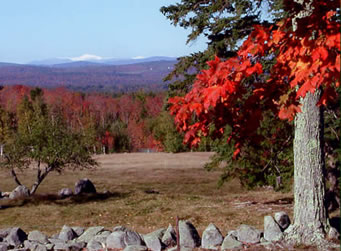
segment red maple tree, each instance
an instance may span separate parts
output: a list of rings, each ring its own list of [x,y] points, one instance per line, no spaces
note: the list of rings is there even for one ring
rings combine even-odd
[[[224,61],[216,57],[213,61],[208,62],[209,69],[203,71],[198,75],[191,91],[183,97],[176,97],[169,99],[170,111],[175,117],[175,122],[179,130],[185,132],[185,142],[193,146],[199,144],[201,136],[207,136],[213,124],[214,131],[213,136],[222,136],[226,125],[232,128],[228,142],[234,142],[235,146],[234,158],[238,158],[244,142],[258,143],[263,139],[256,133],[262,119],[264,111],[270,110],[283,119],[293,120],[296,115],[295,139],[294,144],[295,166],[295,196],[294,223],[291,228],[289,237],[296,241],[306,243],[319,242],[331,230],[324,204],[323,151],[321,149],[320,132],[309,134],[316,129],[321,131],[320,109],[315,107],[325,105],[330,101],[337,98],[336,90],[339,86],[340,70],[340,40],[339,1],[305,0],[307,1],[285,0],[284,5],[289,14],[290,18],[283,20],[274,26],[268,27],[257,25],[239,49],[237,56]],[[261,62],[272,57],[276,57],[276,62],[269,73],[264,73]]]

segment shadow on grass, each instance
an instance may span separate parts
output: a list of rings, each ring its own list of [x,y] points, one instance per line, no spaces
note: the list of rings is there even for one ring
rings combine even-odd
[[[83,204],[85,203],[92,202],[103,201],[111,199],[119,199],[128,197],[130,194],[130,192],[124,193],[120,193],[116,192],[112,193],[109,192],[105,193],[85,194],[75,195],[65,198],[61,198],[60,196],[53,194],[39,194],[24,198],[18,199],[3,199],[0,203],[0,210],[10,208],[16,207],[20,207],[28,205],[52,204],[61,205]]]
[[[282,198],[277,200],[267,201],[262,204],[268,204],[283,205],[293,204],[294,199],[292,198],[294,197],[284,197],[286,198]]]

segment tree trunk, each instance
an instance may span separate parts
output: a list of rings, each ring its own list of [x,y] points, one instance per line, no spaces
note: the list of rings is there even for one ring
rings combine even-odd
[[[317,90],[314,94],[308,93],[305,98],[301,99],[302,112],[297,114],[295,120],[294,157],[294,224],[288,230],[288,238],[300,243],[309,244],[317,244],[319,240],[324,239],[329,229],[328,213],[325,204],[325,171],[323,145],[323,112],[321,107],[317,107],[316,104],[320,97],[321,92]]]

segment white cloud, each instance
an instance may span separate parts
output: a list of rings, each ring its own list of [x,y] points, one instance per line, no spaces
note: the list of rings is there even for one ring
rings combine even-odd
[[[133,59],[144,59],[146,57],[142,56],[137,56],[135,57],[131,58]]]
[[[96,55],[86,54],[84,54],[84,55],[77,57],[70,58],[70,60],[75,61],[81,61],[96,60],[101,60],[104,58]]]

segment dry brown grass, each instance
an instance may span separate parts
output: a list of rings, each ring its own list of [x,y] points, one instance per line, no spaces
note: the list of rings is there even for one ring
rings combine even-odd
[[[176,216],[190,220],[197,228],[200,234],[210,222],[217,225],[224,234],[243,223],[250,224],[262,229],[264,216],[282,210],[292,214],[292,193],[277,193],[271,190],[259,189],[252,191],[245,191],[236,180],[228,183],[219,189],[216,187],[220,172],[208,172],[203,169],[203,165],[208,161],[212,153],[184,153],[178,154],[156,153],[132,153],[130,154],[115,154],[96,157],[100,165],[95,170],[71,171],[65,171],[62,175],[55,173],[51,173],[39,188],[35,198],[13,202],[0,201],[0,205],[8,205],[8,208],[0,210],[0,228],[12,226],[21,226],[26,232],[36,229],[49,234],[58,232],[64,224],[84,227],[100,225],[110,228],[119,225],[124,225],[142,233],[146,233],[162,227],[167,227],[169,223],[174,225]],[[68,187],[72,188],[77,180],[86,177],[92,180],[100,194],[95,196],[86,196],[59,200],[52,196],[46,196],[46,194],[56,194],[61,188]],[[15,188],[14,183],[6,170],[0,170],[1,191],[9,191]],[[34,177],[34,172],[30,171],[20,174],[25,184],[31,184]],[[104,194],[105,190],[111,193]]]

